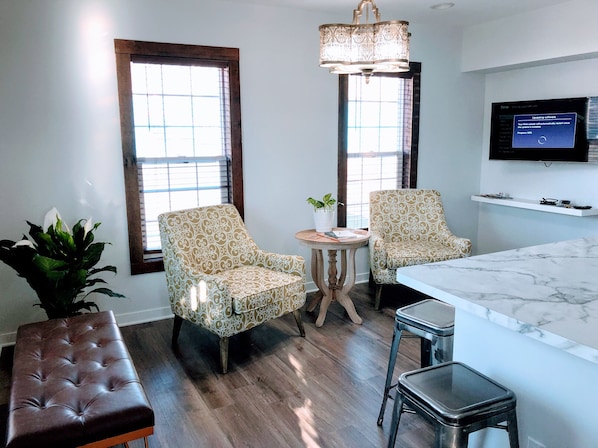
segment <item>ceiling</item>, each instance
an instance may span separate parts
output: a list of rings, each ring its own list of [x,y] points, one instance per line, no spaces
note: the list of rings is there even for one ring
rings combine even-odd
[[[381,20],[406,20],[412,23],[433,25],[468,26],[559,4],[568,2],[572,0],[451,0],[456,5],[449,9],[434,10],[429,7],[446,0],[379,0],[375,2],[381,15]],[[338,23],[352,23],[353,10],[359,5],[359,0],[228,0],[228,1],[313,10],[333,14],[338,14]]]

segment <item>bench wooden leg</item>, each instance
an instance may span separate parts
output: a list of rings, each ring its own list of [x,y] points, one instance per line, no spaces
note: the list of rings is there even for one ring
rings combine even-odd
[[[154,427],[149,427],[145,428],[109,438],[94,442],[78,447],[79,448],[106,448],[113,447],[120,444],[125,444],[128,448],[128,444],[127,442],[143,438],[145,443],[145,448],[148,448],[148,437],[154,433]]]

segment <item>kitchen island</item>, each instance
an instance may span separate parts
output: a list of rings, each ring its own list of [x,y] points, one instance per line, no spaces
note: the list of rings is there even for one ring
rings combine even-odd
[[[585,238],[435,263],[397,269],[397,281],[425,294],[453,305],[456,309],[455,326],[454,359],[466,363],[515,391],[517,398],[521,448],[576,448],[598,446],[598,416],[595,409],[598,398],[598,238]],[[470,447],[508,447],[506,432],[487,429],[471,437]]]

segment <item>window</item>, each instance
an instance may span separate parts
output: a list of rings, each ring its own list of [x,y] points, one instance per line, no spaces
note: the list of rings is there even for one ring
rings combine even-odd
[[[239,49],[117,40],[115,46],[121,122],[131,273],[136,274],[163,270],[160,239],[157,218],[160,213],[180,209],[224,203],[234,203],[243,217],[243,195],[239,69]]]
[[[338,225],[353,228],[367,228],[369,224],[369,191],[385,189],[416,188],[420,84],[421,63],[411,63],[409,72],[397,74],[376,74],[368,79],[359,75],[339,75],[339,136],[338,199],[346,205],[338,208]]]

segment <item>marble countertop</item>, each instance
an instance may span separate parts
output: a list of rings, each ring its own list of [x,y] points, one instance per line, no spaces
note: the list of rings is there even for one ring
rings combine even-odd
[[[598,364],[598,238],[585,238],[488,254],[443,262],[401,268],[397,270],[397,280],[403,284],[468,312],[594,363]]]

